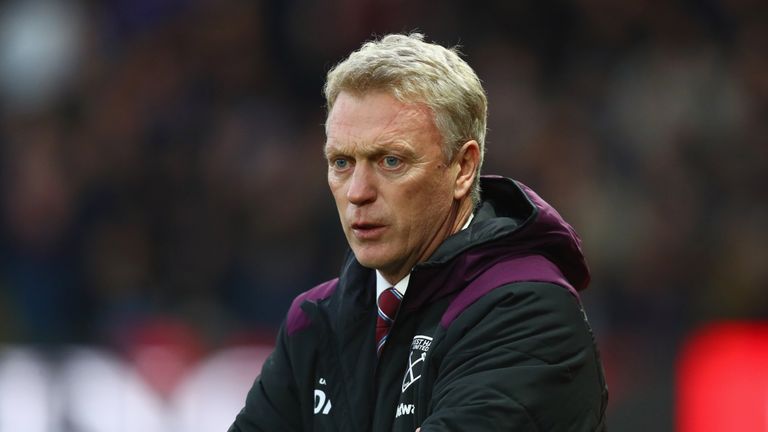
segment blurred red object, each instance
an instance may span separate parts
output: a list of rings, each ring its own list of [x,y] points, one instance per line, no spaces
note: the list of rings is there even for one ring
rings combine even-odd
[[[697,332],[685,343],[677,364],[677,432],[768,432],[768,323],[727,322],[711,324]]]
[[[189,371],[204,355],[203,343],[200,336],[193,327],[181,321],[168,318],[158,318],[137,326],[129,337],[128,355],[139,373],[158,394],[168,399]]]

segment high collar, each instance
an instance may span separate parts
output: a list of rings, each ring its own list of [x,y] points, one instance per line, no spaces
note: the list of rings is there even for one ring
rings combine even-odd
[[[528,187],[514,180],[498,176],[482,176],[481,181],[481,202],[476,210],[474,219],[468,227],[447,238],[427,260],[416,265],[411,273],[408,292],[403,305],[408,309],[414,309],[427,302],[431,302],[460,290],[480,274],[498,261],[511,257],[531,255],[542,255],[557,265],[563,274],[576,290],[586,289],[590,279],[589,271],[582,250],[579,236],[557,211]],[[348,253],[340,284],[344,292],[346,287],[351,289],[362,282],[374,279],[373,270],[362,267],[352,253]],[[373,298],[373,291],[369,288],[367,293],[356,293],[352,295],[360,300]]]

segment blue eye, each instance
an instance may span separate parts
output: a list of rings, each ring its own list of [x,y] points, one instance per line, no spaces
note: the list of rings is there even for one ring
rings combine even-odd
[[[349,162],[347,160],[343,159],[336,159],[332,161],[332,163],[333,167],[338,170],[342,170],[347,168],[349,166]]]
[[[397,168],[400,164],[401,163],[400,159],[394,156],[387,156],[383,158],[383,163],[386,168]]]

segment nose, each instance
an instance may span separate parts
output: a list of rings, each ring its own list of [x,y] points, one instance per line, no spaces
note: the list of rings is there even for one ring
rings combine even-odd
[[[347,198],[351,204],[359,206],[375,201],[377,196],[376,181],[373,170],[365,163],[358,163],[355,167],[350,177],[347,192]]]

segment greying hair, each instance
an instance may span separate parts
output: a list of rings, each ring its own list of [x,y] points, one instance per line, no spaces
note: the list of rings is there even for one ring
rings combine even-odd
[[[474,204],[478,204],[480,196],[479,177],[484,155],[487,118],[487,98],[478,76],[467,63],[460,58],[456,48],[448,49],[439,45],[424,42],[424,36],[419,33],[405,34],[391,34],[366,43],[329,71],[324,90],[329,115],[337,98],[343,90],[359,96],[369,91],[385,90],[402,103],[423,103],[431,109],[435,124],[443,139],[443,152],[447,163],[452,162],[461,146],[469,140],[477,141],[480,151],[480,159],[472,186],[471,196]]]

